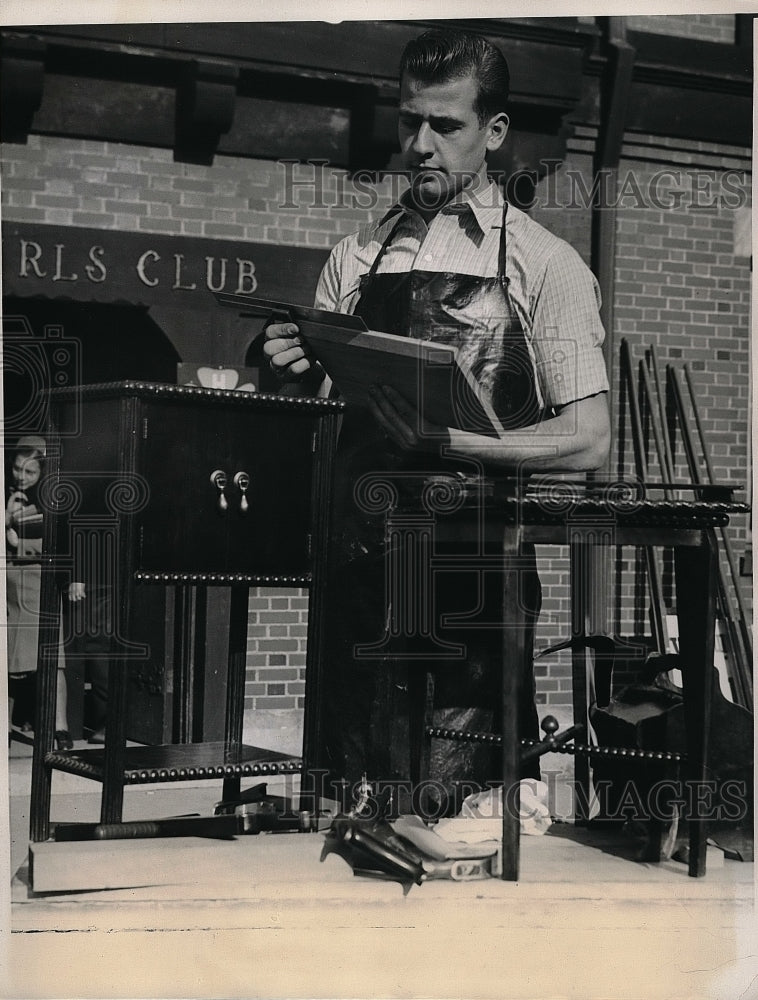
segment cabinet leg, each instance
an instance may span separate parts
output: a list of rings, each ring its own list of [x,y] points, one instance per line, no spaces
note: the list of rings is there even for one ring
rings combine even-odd
[[[226,741],[231,746],[241,747],[242,742],[244,711],[244,697],[247,639],[247,628],[249,588],[245,585],[231,587],[229,647],[227,686]]]
[[[55,677],[57,670],[57,654],[55,659],[40,656],[38,660],[37,695],[37,702],[33,756],[30,808],[30,841],[37,842],[48,840],[50,831],[50,822],[52,771],[45,763],[45,757],[53,748],[55,712]]]
[[[41,572],[40,615],[38,644],[35,736],[33,754],[30,811],[30,839],[34,842],[48,840],[50,827],[52,771],[45,762],[46,755],[53,751],[57,689],[57,679],[59,648],[60,607],[57,589],[52,571],[46,568]]]
[[[122,822],[126,733],[127,677],[127,662],[123,660],[113,660],[109,666],[108,689],[108,706],[104,755],[103,791],[101,803],[101,823],[118,823]]]
[[[222,788],[222,802],[239,801],[241,793],[241,779],[237,777],[223,779]]]

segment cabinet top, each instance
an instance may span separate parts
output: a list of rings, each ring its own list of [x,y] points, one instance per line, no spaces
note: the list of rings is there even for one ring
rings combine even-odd
[[[236,405],[253,409],[271,409],[287,411],[327,412],[340,412],[345,408],[342,401],[308,397],[303,397],[200,387],[132,380],[118,381],[51,389],[45,394],[53,401],[75,401],[129,397],[166,400],[203,401]]]

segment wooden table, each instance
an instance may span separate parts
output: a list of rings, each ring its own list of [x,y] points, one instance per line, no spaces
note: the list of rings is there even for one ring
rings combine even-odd
[[[443,476],[414,483],[407,475],[395,482],[385,474],[363,484],[365,493],[386,498],[375,510],[388,518],[388,530],[407,540],[392,558],[397,561],[417,560],[426,565],[415,566],[414,579],[430,579],[433,572],[445,570],[446,558],[433,555],[435,541],[459,539],[469,553],[470,567],[496,569],[504,575],[503,637],[504,663],[521,663],[525,652],[525,611],[519,599],[519,575],[526,565],[520,554],[524,543],[569,547],[571,566],[571,622],[574,636],[584,630],[593,592],[590,552],[598,547],[618,546],[671,547],[674,551],[676,600],[684,690],[687,749],[685,779],[698,783],[708,779],[708,741],[714,673],[713,666],[717,553],[715,528],[727,525],[730,514],[747,512],[748,505],[731,501],[731,489],[714,489],[709,500],[656,500],[640,494],[639,484],[581,485],[528,486],[511,480]],[[505,670],[502,688],[502,771],[506,806],[503,810],[503,880],[519,879],[519,841],[518,792],[520,756],[515,705],[519,705],[520,670]],[[577,644],[573,647],[574,724],[586,725],[588,718],[585,653]],[[690,876],[705,875],[707,823],[696,815],[690,823]],[[578,763],[578,781],[588,781],[588,764]],[[388,563],[388,575],[402,571],[402,567]],[[461,568],[461,558],[456,555],[454,565]]]

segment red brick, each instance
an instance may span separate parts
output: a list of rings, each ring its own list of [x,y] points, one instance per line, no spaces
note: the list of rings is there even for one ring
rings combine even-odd
[[[267,695],[265,699],[265,705],[261,704],[264,699],[257,699],[257,707],[264,707],[268,709],[285,709],[298,707],[296,703],[296,698],[292,696],[275,696]]]
[[[289,610],[285,611],[279,611],[261,612],[259,616],[260,623],[299,623],[299,616],[297,611]]]
[[[274,640],[259,640],[258,647],[261,652],[269,651],[276,652],[281,652],[294,651],[298,649],[298,644],[296,640],[288,639],[278,639]]]
[[[282,667],[275,669],[259,669],[257,675],[259,681],[293,681],[298,679],[297,671],[292,669]]]

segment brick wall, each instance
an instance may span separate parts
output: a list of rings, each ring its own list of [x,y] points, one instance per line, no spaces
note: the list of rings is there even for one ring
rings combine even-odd
[[[626,15],[626,24],[629,29],[634,30],[707,41],[726,43],[730,44],[735,41],[735,14],[690,14],[680,15],[670,14],[668,15]],[[590,15],[577,17],[581,23],[594,23],[596,18]]]
[[[666,363],[676,366],[684,389],[683,363],[690,367],[716,481],[745,485],[739,498],[750,500],[751,463],[750,458],[750,160],[747,149],[676,141],[663,137],[627,135],[619,172],[620,193],[616,227],[615,281],[613,311],[616,346],[610,367],[613,399],[619,398],[619,338],[628,340],[635,366],[654,343],[663,378]],[[569,142],[567,155],[558,172],[540,183],[532,217],[572,244],[589,263],[591,241],[591,155],[596,141],[596,130],[579,126]],[[543,610],[537,634],[537,650],[568,638],[568,551],[552,549],[537,552],[543,586]],[[618,579],[613,565],[610,580],[619,593],[608,609],[613,630],[630,637],[641,627],[649,634],[646,591],[641,591],[632,554],[626,551]],[[538,701],[549,705],[570,701],[570,655],[564,652],[537,661]],[[728,533],[738,559],[745,552],[750,538],[748,517],[735,517]],[[679,445],[676,473],[681,482],[691,479]],[[615,430],[610,475],[617,475],[617,436]],[[651,480],[663,478],[651,452]],[[624,473],[634,476],[628,441]],[[743,592],[751,606],[751,579],[743,578]],[[704,457],[697,455],[705,475]],[[730,577],[724,561],[725,580]]]
[[[2,178],[2,216],[5,222],[29,222],[328,248],[368,218],[383,214],[399,193],[399,178],[390,177],[370,191],[362,181],[349,181],[346,171],[305,164],[297,166],[219,156],[211,167],[174,163],[171,151],[109,143],[31,135],[26,145],[5,144],[0,151],[0,174]],[[307,594],[301,590],[255,590],[251,593],[245,707],[286,708],[303,707]]]
[[[649,191],[662,170],[672,170],[675,176],[660,184],[662,206],[648,202],[640,207],[637,193],[622,198],[617,229],[615,322],[617,335],[627,338],[635,361],[644,356],[645,349],[654,344],[662,367],[668,362],[676,368],[687,397],[682,371],[685,362],[689,366],[716,482],[742,483],[746,488],[739,498],[750,499],[751,464],[749,453],[750,377],[750,248],[742,233],[750,215],[750,164],[743,150],[703,148],[662,152],[640,142],[626,144],[622,170],[631,172],[643,191]],[[749,537],[749,520],[745,517],[733,517],[727,532],[737,555],[744,553]],[[676,477],[690,479],[680,450]],[[652,451],[652,474],[661,473]],[[699,452],[700,467],[705,478],[705,462]],[[614,392],[618,383],[618,369],[614,368]],[[697,428],[690,420],[693,436]]]
[[[390,178],[372,192],[349,181],[346,171],[303,164],[295,166],[218,155],[212,167],[173,163],[171,151],[118,144],[31,135],[26,145],[3,145],[1,162],[3,215],[6,220],[55,224],[317,247],[329,247],[368,218],[385,212],[398,188],[396,179]]]
[[[627,17],[627,27],[632,30],[644,31],[707,41],[726,43],[733,43],[735,39],[735,14],[687,14],[685,15],[633,15]]]
[[[275,590],[258,589],[251,596],[249,607],[245,701],[247,707],[265,707],[271,709],[302,708],[304,703],[306,641],[308,606],[307,593],[295,588],[283,588]]]
[[[571,140],[565,160],[557,171],[544,179],[537,187],[535,204],[530,213],[533,218],[556,235],[569,242],[589,265],[590,261],[592,214],[587,200],[576,196],[576,190],[592,190],[592,142]],[[568,548],[552,546],[546,549],[537,546],[538,569],[542,586],[542,609],[536,634],[535,647],[538,652],[567,639],[570,634],[570,621]],[[571,664],[569,651],[562,651],[534,661],[538,704],[563,705],[571,703]]]
[[[617,213],[616,334],[626,336],[636,357],[653,341],[663,363],[690,361],[701,393],[704,420],[719,477],[748,483],[749,267],[745,222],[749,223],[749,159],[745,150],[673,142],[661,137],[627,136],[621,173],[634,179]],[[32,136],[27,146],[7,145],[2,149],[3,219],[327,247],[370,217],[380,216],[398,193],[397,178],[387,178],[373,194],[363,182],[352,183],[344,171],[219,157],[211,168],[173,163],[170,152],[116,144]],[[251,707],[290,707],[301,704],[307,603],[301,591],[257,591],[251,598],[246,703]],[[589,261],[591,213],[580,192],[589,190],[594,130],[580,127],[570,142],[567,158],[559,171],[540,184],[533,216],[572,244]],[[537,645],[539,649],[568,636],[568,593],[565,553],[539,554],[544,600]],[[662,169],[679,169],[685,179],[712,173],[714,190],[731,195],[713,206],[694,209],[685,196],[674,208],[649,203],[650,186]],[[547,705],[570,702],[569,662],[565,655],[537,662],[538,699]],[[626,582],[622,625],[629,627],[634,584]],[[737,520],[732,531],[738,552],[744,548],[748,524]],[[617,359],[613,359],[612,381],[617,394]]]

